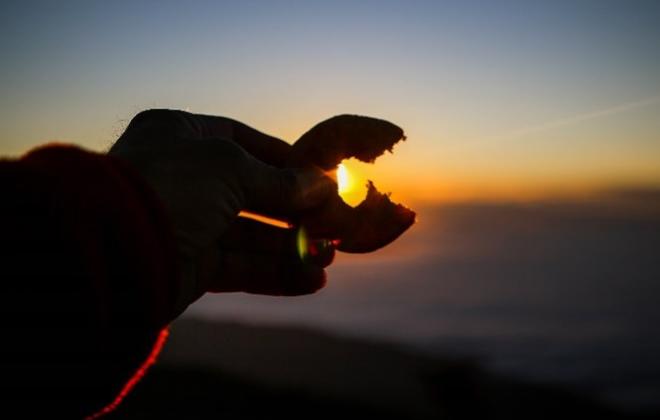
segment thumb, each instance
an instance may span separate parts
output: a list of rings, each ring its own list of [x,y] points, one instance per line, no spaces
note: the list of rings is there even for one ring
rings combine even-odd
[[[319,168],[313,166],[302,168],[290,168],[280,169],[266,164],[253,158],[253,161],[244,179],[244,190],[247,209],[271,215],[288,215],[318,206],[331,196],[337,194],[337,183]]]

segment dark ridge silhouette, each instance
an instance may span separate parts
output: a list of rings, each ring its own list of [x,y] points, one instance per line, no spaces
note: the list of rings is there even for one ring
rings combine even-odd
[[[222,318],[312,326],[368,339],[383,337],[430,354],[473,355],[488,370],[536,382],[559,384],[594,396],[627,412],[660,411],[660,337],[657,326],[660,322],[660,263],[660,193],[652,188],[632,190],[615,190],[585,198],[523,203],[466,203],[418,208],[421,223],[397,241],[366,259],[342,254],[329,271],[329,286],[316,296],[284,302],[247,295],[207,296],[190,308],[189,314],[209,319]]]
[[[174,324],[170,340],[159,363],[110,418],[132,419],[155,418],[163,419],[256,418],[276,417],[329,419],[347,415],[353,418],[410,419],[449,418],[556,418],[562,415],[603,419],[624,418],[621,413],[585,395],[550,385],[531,383],[487,372],[471,359],[430,357],[402,350],[393,345],[339,337],[300,328],[249,326],[232,323],[182,319]]]

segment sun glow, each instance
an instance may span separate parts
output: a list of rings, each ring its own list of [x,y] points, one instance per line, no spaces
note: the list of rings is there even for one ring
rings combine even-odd
[[[355,159],[344,160],[337,168],[332,175],[336,180],[338,188],[338,192],[343,201],[352,206],[355,206],[362,202],[366,195],[366,178],[360,165],[367,165],[356,161]]]
[[[343,163],[340,163],[337,168],[336,176],[338,187],[338,192],[341,194],[349,191],[351,183],[348,171]]]

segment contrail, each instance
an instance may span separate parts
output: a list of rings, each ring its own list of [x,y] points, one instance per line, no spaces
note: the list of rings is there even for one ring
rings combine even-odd
[[[580,122],[629,111],[635,109],[646,107],[660,103],[660,95],[658,95],[640,100],[621,104],[614,106],[580,114],[536,125],[521,128],[505,134],[495,136],[491,138],[492,140],[503,139],[515,139],[529,134],[541,132],[551,129],[561,127],[572,125]]]

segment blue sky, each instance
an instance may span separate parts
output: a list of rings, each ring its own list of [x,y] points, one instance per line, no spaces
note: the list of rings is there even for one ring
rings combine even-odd
[[[316,122],[340,112],[361,113],[390,119],[405,128],[411,141],[378,165],[377,177],[387,184],[395,183],[391,174],[411,177],[422,172],[433,186],[411,193],[426,197],[462,188],[494,188],[495,184],[530,186],[660,183],[660,41],[660,3],[654,1],[360,2],[33,2],[3,2],[0,14],[0,137],[0,152],[15,156],[47,140],[69,141],[97,151],[108,147],[134,113],[149,107],[168,107],[229,116],[291,141]]]

